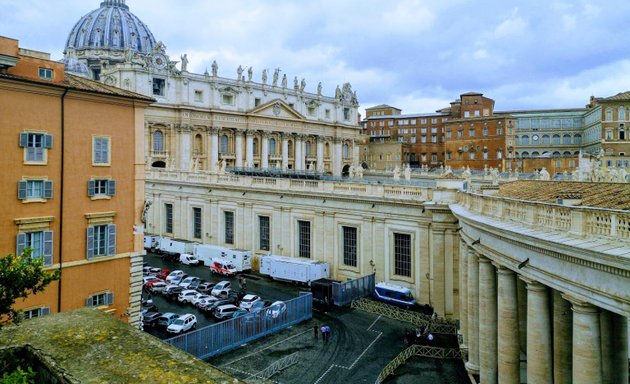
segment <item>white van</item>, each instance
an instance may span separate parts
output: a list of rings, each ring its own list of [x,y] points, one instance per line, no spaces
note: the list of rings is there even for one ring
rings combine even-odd
[[[194,256],[191,254],[187,254],[185,253],[180,255],[179,260],[182,264],[187,265],[197,265],[199,264],[199,260]]]
[[[240,309],[236,306],[232,304],[225,304],[227,305],[223,305],[216,308],[213,314],[217,319],[220,319],[231,318],[234,313]]]

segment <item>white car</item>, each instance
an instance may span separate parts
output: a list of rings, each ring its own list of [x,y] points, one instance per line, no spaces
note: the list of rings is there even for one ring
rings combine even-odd
[[[235,312],[239,310],[239,308],[234,305],[230,304],[225,304],[227,305],[223,305],[216,308],[213,314],[217,319],[222,319],[232,317],[232,316]]]
[[[229,291],[231,288],[231,283],[228,281],[222,281],[218,283],[217,283],[212,290],[211,293],[214,296],[219,296],[226,291],[230,292]]]
[[[215,300],[217,299],[212,296],[203,294],[201,294],[197,296],[190,302],[194,305],[198,307],[200,302],[204,302],[209,299]]]
[[[202,295],[200,293],[194,290],[185,290],[180,293],[178,297],[178,301],[184,303],[190,303],[200,295]]]
[[[186,275],[186,273],[184,271],[180,270],[174,270],[173,272],[172,270],[166,278],[166,282],[169,283],[179,277],[180,281],[182,276]]]
[[[187,265],[197,265],[201,262],[196,257],[190,254],[181,254],[179,260],[182,264]]]
[[[250,310],[251,309],[253,304],[262,300],[259,296],[251,294],[248,294],[243,297],[239,306],[242,309],[246,310]]]
[[[278,318],[281,315],[285,312],[286,312],[286,303],[282,301],[275,301],[270,305],[266,311],[266,315],[274,319]]]
[[[167,332],[177,334],[188,331],[188,330],[196,328],[197,320],[195,315],[191,314],[186,314],[181,316],[170,325],[167,328]]]
[[[190,277],[187,277],[179,283],[180,286],[186,289],[190,286],[193,282],[201,280],[200,278],[192,276],[188,276]]]
[[[160,293],[165,289],[167,285],[165,282],[160,281],[152,284],[151,285],[148,289],[150,292],[155,293]]]

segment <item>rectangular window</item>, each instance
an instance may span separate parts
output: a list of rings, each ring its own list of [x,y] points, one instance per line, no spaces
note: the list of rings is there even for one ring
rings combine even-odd
[[[53,231],[38,231],[36,232],[28,232],[17,234],[17,245],[16,254],[19,255],[27,248],[31,248],[31,258],[44,258],[44,266],[48,266],[52,265],[53,257]]]
[[[410,122],[411,125],[416,125],[417,122],[416,119],[411,119]]]
[[[437,143],[437,135],[432,135],[432,143]]]
[[[357,227],[351,227],[343,226],[343,264],[348,266],[357,267]]]
[[[328,119],[330,119],[330,114],[331,116],[330,109],[326,109],[325,112],[325,117]]]
[[[153,95],[158,96],[164,96],[165,94],[165,79],[153,78]]]
[[[431,121],[432,124],[436,124],[438,123],[438,119],[436,118],[432,118]]]
[[[421,120],[421,124],[426,124],[427,123],[427,119],[426,118],[422,118]]]
[[[93,295],[88,298],[86,302],[86,306],[89,307],[96,307],[106,305],[112,305],[114,302],[114,297],[113,293],[109,292],[105,292],[107,293],[104,293]]]
[[[411,234],[406,234],[394,233],[394,264],[395,262],[394,274],[400,276],[411,277]]]
[[[173,205],[167,203],[164,205],[165,209],[165,232],[169,233],[173,233]]]
[[[52,69],[44,68],[39,68],[39,78],[41,79],[48,80],[52,80],[53,78],[53,71]]]
[[[470,116],[470,111],[464,111],[464,116],[465,118],[469,118]]]
[[[108,179],[97,179],[95,180],[90,180],[88,183],[88,197],[114,196],[115,196],[116,192],[116,181]]]
[[[40,307],[42,308],[37,308],[23,311],[22,314],[22,318],[26,320],[39,317],[45,316],[50,314],[50,308],[48,307]]]
[[[474,137],[475,135],[475,128],[471,127],[469,130],[469,135],[470,137]]]
[[[28,133],[24,132],[20,134],[19,143],[20,147],[25,148],[25,160],[28,162],[44,162],[46,159],[44,150],[52,148],[53,140],[51,135],[36,133]]]
[[[500,136],[502,135],[502,129],[503,131],[502,127],[497,127],[497,135]]]
[[[201,90],[195,90],[194,94],[194,98],[195,102],[203,102],[203,91]]]
[[[88,227],[87,232],[87,258],[91,259],[95,257],[110,256],[116,255],[116,225],[112,224],[107,224],[105,225],[99,225]]]
[[[22,200],[35,199],[52,199],[53,195],[53,182],[44,180],[26,180],[18,182],[18,199]]]
[[[203,238],[202,237],[202,213],[201,208],[195,207],[193,209],[193,237],[199,239]]]
[[[225,237],[225,241],[223,241],[227,244],[233,244],[234,242],[234,213],[229,211],[225,211],[224,213],[225,231],[224,235]]]
[[[304,221],[300,220],[298,223],[298,257],[311,258],[311,234],[310,221]]]
[[[93,164],[110,164],[110,137],[93,137]]]
[[[437,159],[437,155],[438,154],[434,153],[431,155],[431,159],[433,163],[437,162],[438,158]]]
[[[345,121],[349,121],[350,119],[350,109],[348,108],[344,108],[343,112],[344,114],[344,119]]]
[[[475,117],[479,117],[480,115],[480,111],[478,110],[474,110],[474,115]]]
[[[234,101],[234,96],[229,94],[223,94],[222,97],[222,103],[226,105],[233,105]]]
[[[261,99],[259,98],[255,98],[254,102],[254,106],[257,107],[261,104]]]
[[[428,138],[424,135],[422,135],[421,138],[421,143],[426,143],[427,139]]]
[[[270,218],[267,216],[259,216],[259,249],[269,251],[270,249]]]

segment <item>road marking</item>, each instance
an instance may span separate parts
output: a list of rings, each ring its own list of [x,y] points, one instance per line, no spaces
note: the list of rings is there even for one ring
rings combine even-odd
[[[374,339],[354,361],[349,367],[344,366],[335,364],[331,365],[324,373],[323,375],[319,377],[317,381],[313,384],[318,384],[329,372],[335,368],[338,368],[348,370],[352,370],[359,361],[374,344],[382,335],[383,333],[370,329],[381,319],[382,315],[379,315],[374,321],[367,329],[367,331],[378,333]]]
[[[279,341],[266,347],[251,353],[243,356],[237,359],[222,365],[222,367],[227,367],[227,366],[240,361],[248,357],[250,357],[263,351],[270,348],[287,341],[297,337],[305,334],[311,332],[309,329],[305,331],[297,334],[287,338]]]

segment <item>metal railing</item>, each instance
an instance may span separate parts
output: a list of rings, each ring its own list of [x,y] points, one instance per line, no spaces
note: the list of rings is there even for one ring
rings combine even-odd
[[[349,304],[353,301],[373,294],[375,285],[375,274],[370,274],[372,275],[365,276],[358,279],[350,280],[344,283],[333,283],[332,287],[333,295],[333,303],[337,306],[344,306]]]
[[[275,362],[271,365],[265,369],[257,373],[250,375],[244,382],[251,383],[263,383],[278,373],[299,362],[298,356],[298,352],[296,352],[279,360]]]
[[[271,307],[255,313],[251,313],[208,326],[195,331],[165,340],[165,342],[201,359],[208,358],[238,347],[246,343],[276,332],[312,318],[312,293],[300,293],[299,297],[286,301],[284,309],[280,307]]]
[[[413,356],[442,359],[461,359],[462,355],[459,349],[455,348],[444,348],[427,346],[414,344],[403,351],[390,362],[381,372],[377,378],[375,383],[380,384],[399,367],[404,364],[407,360]]]
[[[357,300],[353,301],[351,307],[357,309],[372,313],[378,314],[392,319],[409,323],[417,327],[427,327],[429,332],[437,334],[457,334],[457,327],[456,323],[450,320],[442,318],[429,316],[421,313],[405,310],[391,305],[364,298]]]

